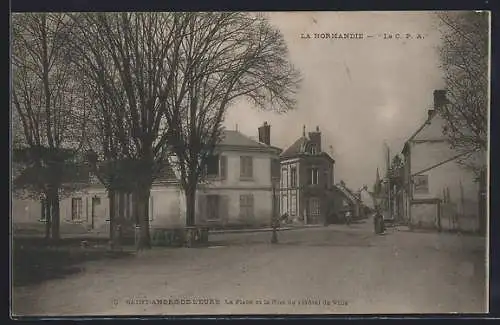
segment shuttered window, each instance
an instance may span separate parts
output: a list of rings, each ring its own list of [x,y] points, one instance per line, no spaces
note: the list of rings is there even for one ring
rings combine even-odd
[[[219,155],[213,155],[209,157],[208,156],[206,163],[206,172],[207,176],[212,177],[220,176],[219,175]]]
[[[220,175],[221,179],[226,179],[227,177],[227,156],[220,156]]]
[[[74,221],[77,221],[82,219],[82,211],[83,209],[82,198],[72,198],[72,204],[71,208],[72,214],[71,213],[73,222]]]
[[[243,178],[252,178],[253,176],[253,160],[251,156],[241,156],[240,159],[240,177]]]
[[[308,178],[308,184],[310,185],[314,185],[318,184],[319,180],[319,172],[318,168],[311,168],[309,169]]]
[[[206,218],[208,221],[219,220],[220,218],[220,214],[219,207],[220,199],[219,195],[207,195],[206,198],[206,204],[207,212],[206,210],[207,215]]]
[[[251,194],[244,194],[240,195],[240,218],[246,219],[253,218],[254,216],[254,196]]]

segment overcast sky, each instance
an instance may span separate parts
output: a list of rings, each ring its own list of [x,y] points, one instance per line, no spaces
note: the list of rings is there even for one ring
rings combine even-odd
[[[302,126],[306,124],[306,132],[319,127],[322,132],[323,148],[336,159],[335,170],[336,183],[343,179],[349,187],[356,189],[366,184],[371,188],[375,178],[376,168],[380,167],[381,175],[385,169],[383,144],[386,140],[391,149],[391,155],[401,151],[403,143],[423,122],[432,103],[432,90],[443,87],[436,48],[439,43],[439,36],[433,14],[429,12],[306,12],[286,13],[269,13],[272,23],[281,30],[289,47],[291,61],[302,72],[303,80],[296,109],[284,115],[258,111],[245,101],[230,108],[226,118],[226,126],[232,130],[238,124],[238,130],[250,136],[257,136],[257,129],[265,120],[271,124],[271,143],[284,149],[302,135]],[[309,33],[313,38],[313,33],[364,33],[364,39],[339,40],[312,39],[302,39],[300,35]],[[382,33],[410,33],[414,38],[407,40],[384,40]],[[417,34],[423,35],[424,39],[416,39]],[[328,146],[334,147],[332,153]]]

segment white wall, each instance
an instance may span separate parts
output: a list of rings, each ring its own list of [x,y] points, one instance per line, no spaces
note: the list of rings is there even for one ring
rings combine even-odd
[[[268,153],[256,152],[225,151],[220,154],[227,157],[227,178],[223,180],[214,180],[210,182],[209,186],[214,188],[225,187],[235,188],[262,187],[271,188],[271,158],[274,156]],[[240,180],[240,156],[253,156],[253,176],[252,180]]]
[[[421,174],[428,176],[428,193],[413,193],[413,199],[428,199],[435,198],[444,200],[444,194],[443,190],[449,189],[451,203],[456,207],[455,211],[450,213],[456,213],[461,220],[460,225],[461,229],[475,230],[479,226],[478,221],[478,183],[474,181],[474,174],[460,166],[453,160],[432,169]],[[445,160],[455,155],[453,151],[449,150],[446,145],[439,143],[421,143],[412,145],[411,159],[411,166],[412,174]],[[417,217],[421,212],[428,208],[420,207],[412,207],[412,220],[423,219],[425,217]],[[443,213],[441,223],[444,228],[450,227],[449,213]]]

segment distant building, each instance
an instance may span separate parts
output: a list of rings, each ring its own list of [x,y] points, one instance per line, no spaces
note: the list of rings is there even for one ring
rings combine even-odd
[[[334,208],[335,214],[338,220],[335,221],[344,221],[345,213],[350,212],[353,219],[359,219],[364,217],[365,215],[364,205],[361,196],[361,192],[355,192],[348,188],[345,183],[342,181],[333,187],[333,196]]]
[[[302,136],[298,138],[295,142],[282,152],[280,159],[281,168],[280,199],[280,213],[289,215],[290,219],[300,223],[309,224],[319,224],[327,222],[327,218],[332,212],[333,207],[332,192],[334,181],[334,159],[327,153],[322,150],[321,133],[318,126],[314,132],[309,132],[306,137],[305,125]]]
[[[405,143],[402,153],[404,157],[403,167],[403,186],[396,198],[400,203],[395,206],[400,206],[403,217],[409,225],[416,227],[470,231],[477,231],[484,222],[484,215],[480,218],[480,187],[474,173],[458,165],[457,161],[462,155],[450,147],[449,142],[443,134],[444,121],[437,112],[445,97],[444,91],[434,91],[434,109],[429,110],[425,121]]]

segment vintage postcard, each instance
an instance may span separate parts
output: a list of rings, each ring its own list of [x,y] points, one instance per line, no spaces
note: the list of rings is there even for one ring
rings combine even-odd
[[[490,62],[490,13],[485,11],[325,12],[148,12],[13,13],[11,19],[11,127],[11,250],[12,254],[11,317],[32,316],[262,315],[335,314],[480,313],[488,312],[488,222]]]

